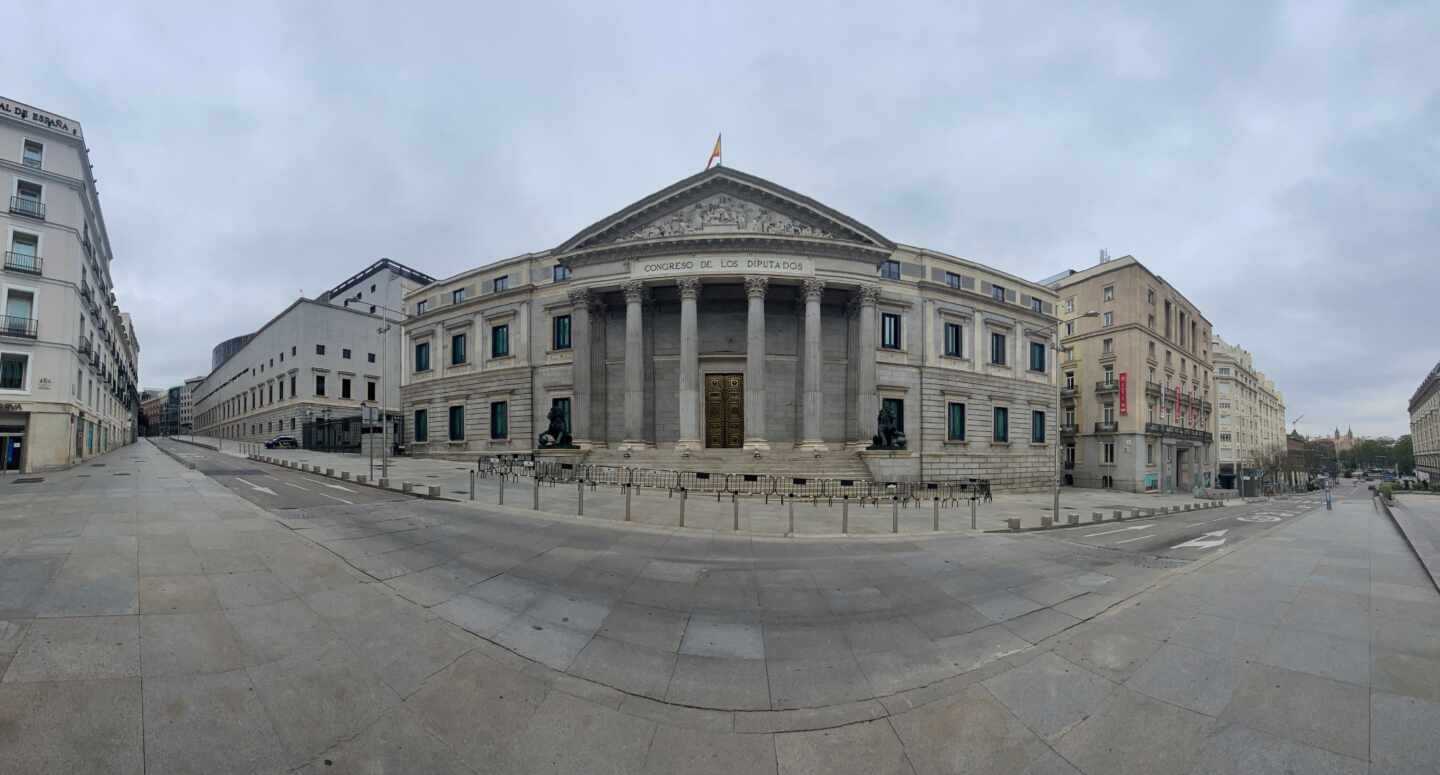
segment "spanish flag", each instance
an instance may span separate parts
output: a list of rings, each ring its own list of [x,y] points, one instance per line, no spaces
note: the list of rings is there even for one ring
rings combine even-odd
[[[719,165],[721,158],[721,134],[717,134],[717,138],[705,168],[707,171],[713,165]]]

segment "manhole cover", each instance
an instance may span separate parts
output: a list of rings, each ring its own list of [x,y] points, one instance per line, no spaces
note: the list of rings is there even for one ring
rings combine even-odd
[[[15,479],[13,483],[18,484],[40,483],[44,481],[44,477],[26,477]]]

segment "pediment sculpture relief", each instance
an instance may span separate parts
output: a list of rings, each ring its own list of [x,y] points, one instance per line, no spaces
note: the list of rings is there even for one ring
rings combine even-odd
[[[732,231],[793,236],[835,238],[835,233],[813,226],[755,204],[722,193],[690,205],[619,237],[618,242],[652,239],[699,233]]]

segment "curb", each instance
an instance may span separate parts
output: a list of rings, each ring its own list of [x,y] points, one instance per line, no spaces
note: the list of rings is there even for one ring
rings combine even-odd
[[[1425,556],[1415,545],[1401,520],[1397,519],[1390,509],[1390,505],[1383,496],[1374,496],[1379,502],[1379,507],[1391,521],[1400,533],[1406,544],[1426,571],[1437,591],[1440,592],[1440,557],[1435,558],[1436,563],[1433,567]]]
[[[309,469],[302,469],[299,464],[257,454],[249,454],[246,459],[279,467],[345,482],[350,484],[393,493],[406,495],[421,499],[452,502],[461,502],[457,499],[447,497],[437,493],[433,494],[416,490],[417,484],[410,482],[400,482],[398,487],[387,486],[383,487],[378,483],[373,484],[365,477],[352,476],[349,472],[337,472],[331,468],[322,470],[317,466],[313,466]],[[438,491],[441,487],[433,485],[426,486]],[[379,480],[385,483],[389,480]]]
[[[1092,519],[1088,522],[1078,520],[1061,524],[1044,525],[1042,520],[1041,526],[1027,527],[1013,527],[989,529],[980,532],[1005,534],[1039,532],[1047,532],[1092,526],[1123,521],[1165,518],[1182,514],[1225,507],[1224,501],[1206,500],[1194,504],[1185,504],[1185,506],[1169,506],[1144,509],[1140,508],[1111,509],[1111,517],[1107,519],[1102,512],[1092,510]],[[1018,522],[1020,518],[1010,518],[1014,522]],[[1079,517],[1078,513],[1069,516]]]

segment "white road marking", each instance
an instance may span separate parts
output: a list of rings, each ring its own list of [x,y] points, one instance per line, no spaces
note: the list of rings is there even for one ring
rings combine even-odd
[[[236,480],[245,484],[254,490],[263,492],[273,496],[278,497],[276,493],[269,488],[257,485],[241,477],[235,477]]]
[[[354,505],[353,502],[334,496],[329,495],[324,493],[317,493],[318,495],[349,505]]]
[[[328,487],[348,492],[355,492],[348,488],[335,484],[325,483],[325,486]]]
[[[1128,539],[1122,541],[1118,541],[1113,545],[1119,545],[1142,540],[1146,539],[1149,537],[1141,535],[1134,538]]]
[[[1255,523],[1271,523],[1281,521],[1281,517],[1263,514],[1256,514],[1258,515],[1244,516],[1236,518],[1240,521]]]
[[[1221,530],[1208,532],[1199,537],[1183,543],[1171,547],[1172,549],[1187,548],[1207,549],[1222,545],[1226,542],[1226,538],[1224,537],[1228,530],[1223,529]],[[1212,539],[1206,540],[1207,535]]]
[[[309,489],[299,485],[283,480],[279,480],[281,484],[305,491],[310,491]]]
[[[1094,537],[1108,535],[1121,532],[1148,529],[1154,526],[1154,523],[1142,525],[1129,526],[1112,530],[1089,534],[1084,535],[1083,537]]]

